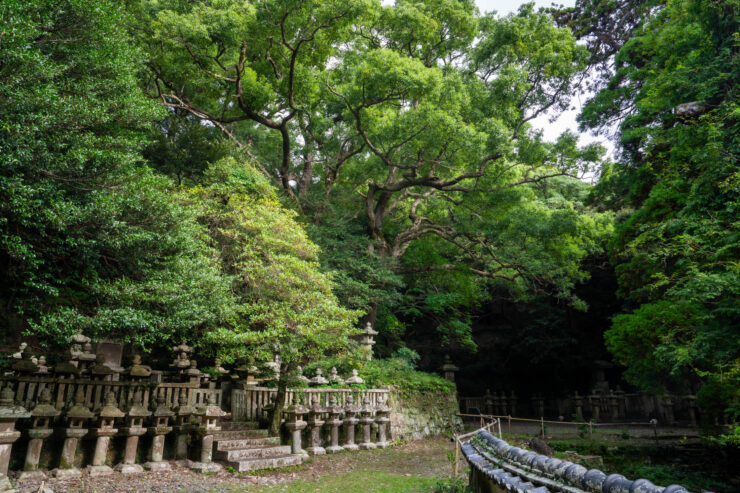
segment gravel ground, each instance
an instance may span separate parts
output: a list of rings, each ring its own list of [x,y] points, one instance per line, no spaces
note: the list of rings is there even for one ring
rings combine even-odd
[[[221,493],[239,491],[247,492],[300,479],[315,479],[327,474],[331,475],[361,469],[366,469],[399,473],[423,477],[441,477],[449,473],[451,468],[445,454],[454,447],[448,438],[435,437],[406,443],[385,450],[365,451],[314,457],[297,467],[261,471],[251,474],[247,473],[235,474],[225,471],[206,475],[195,473],[173,462],[171,471],[123,476],[117,473],[109,476],[93,478],[84,473],[81,478],[63,481],[51,477],[43,483],[17,483],[18,493],[37,493],[48,487],[55,493],[125,493],[129,492],[174,493]]]

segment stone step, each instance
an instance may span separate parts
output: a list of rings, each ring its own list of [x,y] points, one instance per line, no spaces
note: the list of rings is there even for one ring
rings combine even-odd
[[[214,441],[247,439],[258,438],[263,438],[268,436],[268,430],[264,429],[252,429],[248,430],[223,430],[214,433]]]
[[[302,457],[299,455],[286,455],[275,457],[250,459],[232,462],[227,462],[228,466],[233,467],[236,471],[241,472],[256,470],[260,469],[284,467],[298,465],[302,464]]]
[[[258,438],[249,438],[230,440],[229,439],[219,440],[216,446],[216,451],[224,451],[263,447],[276,446],[280,445],[280,437],[260,437]]]
[[[267,458],[279,457],[291,454],[291,446],[275,446],[273,447],[252,448],[223,451],[217,451],[216,454],[219,459],[231,462],[236,462],[250,459]]]

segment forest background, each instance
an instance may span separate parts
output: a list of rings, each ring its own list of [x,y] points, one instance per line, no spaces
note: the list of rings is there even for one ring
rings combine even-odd
[[[185,340],[222,361],[266,361],[278,353],[286,380],[303,363],[338,354],[351,366],[363,358],[349,338],[367,321],[380,332],[376,354],[435,370],[445,352],[470,363],[470,372],[502,381],[521,368],[548,373],[539,383],[562,389],[596,359],[609,358],[623,366],[627,383],[655,392],[697,390],[700,404],[737,422],[740,411],[740,347],[738,171],[739,0],[577,0],[575,7],[538,10],[528,3],[510,15],[481,14],[469,0],[398,1],[390,6],[371,0],[214,0],[207,2],[147,0],[7,0],[0,7],[0,276],[0,307],[10,343],[26,332],[46,346],[60,345],[73,332],[122,340],[149,351]],[[530,122],[568,109],[574,93],[593,93],[578,118],[583,129],[606,132],[616,127],[617,158],[608,160],[599,144],[581,145],[571,131],[548,143]],[[483,368],[474,353],[486,341],[508,356],[504,370]],[[737,425],[725,441],[738,443]],[[596,185],[580,179],[596,175]]]

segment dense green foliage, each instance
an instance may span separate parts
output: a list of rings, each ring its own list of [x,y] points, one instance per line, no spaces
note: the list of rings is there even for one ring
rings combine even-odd
[[[410,338],[432,341],[440,351],[475,352],[475,319],[499,298],[517,302],[533,323],[513,336],[528,364],[552,361],[569,348],[592,346],[569,319],[605,293],[582,289],[608,254],[624,304],[606,334],[606,344],[632,384],[655,391],[698,392],[703,408],[736,422],[740,409],[740,291],[738,67],[740,5],[737,0],[578,0],[573,8],[537,12],[529,3],[507,16],[481,15],[471,0],[398,0],[390,6],[377,0],[126,0],[5,0],[0,6],[0,277],[0,311],[12,337],[23,329],[45,344],[61,343],[73,331],[119,339],[147,348],[188,340],[208,355],[250,365],[281,357],[280,389],[284,390],[298,366],[336,354],[330,362],[346,372],[362,361],[350,339],[360,317],[381,332],[375,354],[391,358],[364,365],[367,385],[399,384],[413,391],[446,388],[439,378],[415,372],[415,354],[405,347]],[[571,131],[548,143],[531,125],[532,120],[567,109],[574,94],[586,87],[596,91],[579,118],[584,127],[606,132],[618,121],[621,152],[616,163],[605,162],[599,145],[580,146]],[[572,351],[561,361],[576,370],[575,360],[597,357]],[[580,179],[596,172],[600,182],[593,187]]]
[[[601,150],[596,145],[580,149],[573,135],[565,134],[556,144],[543,142],[527,123],[548,110],[565,108],[588,55],[567,29],[555,28],[551,18],[527,5],[510,17],[481,16],[470,1],[448,0],[382,5],[378,2],[297,2],[286,0],[247,2],[162,2],[145,0],[137,4],[137,39],[150,56],[151,75],[146,89],[169,107],[206,121],[238,146],[247,150],[311,225],[309,231],[324,251],[323,264],[335,271],[341,300],[351,307],[365,310],[392,348],[401,345],[406,323],[429,314],[444,343],[472,348],[469,311],[487,296],[489,286],[506,282],[520,295],[536,287],[581,307],[584,303],[573,296],[573,284],[586,277],[579,260],[600,249],[602,237],[610,230],[609,215],[589,213],[580,204],[583,186],[575,177],[601,161]]]
[[[604,170],[593,199],[602,207],[622,207],[626,214],[609,246],[619,283],[619,294],[627,300],[627,312],[617,316],[605,339],[617,360],[627,365],[627,379],[651,390],[673,389],[687,392],[699,382],[705,383],[699,395],[704,404],[718,412],[725,408],[736,417],[740,411],[740,264],[738,156],[740,152],[737,82],[740,78],[739,49],[740,4],[735,1],[673,0],[647,18],[644,27],[621,48],[616,57],[616,71],[609,83],[585,108],[581,120],[588,125],[603,125],[616,115],[626,114],[620,128],[625,162]]]
[[[27,320],[35,332],[58,342],[77,329],[96,336],[109,335],[145,345],[216,327],[229,297],[228,286],[220,276],[209,249],[200,238],[202,232],[193,220],[195,215],[170,197],[167,180],[153,174],[141,161],[140,151],[146,140],[148,127],[162,116],[161,110],[143,96],[136,79],[141,54],[130,46],[124,27],[127,17],[115,2],[39,0],[3,2],[0,18],[0,243],[3,312],[16,331]]]

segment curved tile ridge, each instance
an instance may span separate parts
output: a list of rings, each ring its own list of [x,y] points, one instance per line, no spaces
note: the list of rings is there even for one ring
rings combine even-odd
[[[646,479],[629,480],[619,474],[608,475],[597,469],[588,469],[581,465],[529,451],[513,446],[484,430],[480,431],[460,447],[471,467],[502,489],[512,493],[547,493],[552,492],[575,493],[688,493],[687,489],[680,485],[658,486]]]

